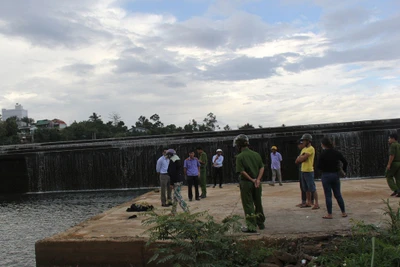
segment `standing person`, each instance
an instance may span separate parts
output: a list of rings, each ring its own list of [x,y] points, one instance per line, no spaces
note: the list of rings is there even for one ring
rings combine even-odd
[[[271,160],[272,181],[269,185],[274,186],[276,177],[278,177],[279,185],[282,186],[281,164],[282,158],[281,154],[278,151],[277,153],[277,148],[276,146],[272,146],[271,148],[271,152],[270,156]]]
[[[393,133],[389,135],[389,137],[388,142],[390,146],[389,151],[389,158],[387,166],[385,175],[387,180],[388,185],[393,192],[390,196],[395,196],[400,197],[400,145],[398,142],[398,137],[397,133]]]
[[[189,157],[184,161],[184,173],[186,178],[187,176],[188,188],[188,195],[189,201],[192,201],[193,196],[192,189],[192,188],[194,184],[195,194],[195,198],[196,200],[200,200],[198,184],[200,175],[200,164],[197,158],[193,156],[195,155],[193,151],[189,153]]]
[[[171,184],[170,188],[174,190],[173,195],[172,209],[171,213],[174,215],[176,214],[177,204],[178,203],[184,211],[184,212],[188,212],[189,211],[186,203],[183,199],[181,193],[181,187],[183,179],[182,180],[181,167],[181,163],[180,158],[176,155],[176,151],[173,149],[168,149],[166,154],[170,161],[169,164],[168,169],[168,173],[171,179]]]
[[[163,154],[157,161],[156,167],[156,171],[159,176],[160,180],[161,194],[161,203],[163,207],[171,206],[172,202],[171,195],[170,180],[170,176],[168,175],[168,171],[169,159],[166,155],[167,151],[167,149],[163,149]],[[166,196],[167,193],[167,198]]]
[[[301,169],[301,163],[298,163],[299,167],[298,165],[299,179],[299,183],[301,191],[301,202],[295,206],[299,207],[307,205],[306,204],[306,192],[303,186],[302,180]],[[298,140],[297,145],[298,149],[301,151],[304,147],[303,141],[302,140]],[[312,193],[311,198],[311,202],[313,205],[314,201],[314,196]],[[300,154],[301,156],[301,153]]]
[[[322,172],[322,176],[321,178],[324,191],[327,210],[327,214],[321,218],[328,219],[332,219],[332,190],[342,213],[342,217],[347,217],[345,210],[345,204],[341,194],[340,178],[339,173],[341,171],[339,161],[341,161],[343,165],[343,169],[344,175],[347,171],[347,166],[348,164],[346,160],[340,152],[334,149],[331,140],[327,138],[323,138],[321,141],[321,146],[323,150],[319,158],[317,166]]]
[[[206,188],[207,184],[207,159],[207,155],[203,150],[201,147],[197,147],[197,152],[199,156],[200,168],[200,176],[201,194],[200,198],[206,198],[207,192]]]
[[[262,197],[262,190],[261,181],[264,171],[264,165],[260,155],[256,152],[251,150],[248,148],[249,140],[247,136],[243,134],[239,134],[234,140],[233,145],[237,147],[240,152],[236,158],[236,172],[240,174],[240,190],[242,203],[246,218],[246,227],[242,227],[242,232],[256,232],[257,226],[260,230],[265,229],[265,215],[264,215],[261,197]]]
[[[220,149],[217,149],[216,152],[217,154],[213,156],[212,160],[213,166],[214,185],[213,188],[215,188],[217,183],[217,176],[219,179],[219,188],[222,188],[222,184],[223,176],[222,169],[224,157],[222,156],[222,152],[224,152]]]
[[[295,162],[298,164],[301,163],[301,169],[303,188],[305,188],[307,201],[306,204],[301,206],[303,208],[310,207],[314,210],[320,208],[318,202],[318,195],[316,189],[314,178],[314,165],[315,149],[311,144],[312,140],[312,136],[309,134],[304,134],[300,140],[304,143],[304,147],[301,152],[300,156],[298,156]],[[311,195],[314,194],[314,204],[312,207],[311,200]]]

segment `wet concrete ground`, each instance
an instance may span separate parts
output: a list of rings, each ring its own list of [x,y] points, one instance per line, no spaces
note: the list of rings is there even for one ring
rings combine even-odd
[[[351,228],[353,220],[358,220],[384,227],[385,221],[383,200],[390,198],[392,206],[397,206],[400,198],[390,197],[391,192],[383,178],[377,179],[342,180],[342,193],[346,206],[347,218],[342,218],[340,210],[334,198],[333,201],[333,220],[321,219],[326,213],[325,200],[320,180],[316,182],[320,200],[320,209],[316,210],[309,208],[300,208],[295,206],[300,202],[300,191],[298,182],[284,183],[283,186],[263,184],[263,200],[264,212],[266,216],[265,229],[260,231],[257,237],[272,238],[314,236],[347,233]],[[127,218],[132,215],[140,213],[125,212],[127,208],[133,203],[145,202],[154,206],[157,212],[170,212],[171,207],[161,208],[160,193],[152,191],[137,198],[128,203],[123,204],[93,218],[67,231],[41,241],[36,244],[38,266],[45,266],[40,264],[43,254],[50,252],[47,248],[52,244],[69,241],[74,242],[128,241],[143,240],[147,236],[143,233],[146,229],[142,224],[142,216],[132,219]],[[187,202],[191,211],[200,211],[207,210],[219,222],[226,217],[235,214],[244,216],[240,196],[240,191],[236,184],[229,184],[219,188],[208,187],[207,198],[200,201]],[[187,201],[187,188],[185,185],[182,189],[182,194]],[[178,205],[178,213],[183,211]],[[53,248],[52,253],[56,253]]]

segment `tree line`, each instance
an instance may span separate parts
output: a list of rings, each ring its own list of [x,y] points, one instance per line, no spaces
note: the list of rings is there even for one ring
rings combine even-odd
[[[223,130],[227,131],[232,129],[228,124],[222,127],[218,124],[216,115],[211,112],[200,122],[193,119],[183,126],[178,126],[174,124],[165,125],[160,119],[159,114],[154,114],[148,118],[141,114],[133,126],[129,129],[118,113],[113,113],[109,115],[109,119],[106,123],[98,113],[94,112],[85,120],[79,122],[75,121],[70,125],[63,129],[55,128],[42,128],[38,127],[31,133],[22,132],[20,122],[24,122],[27,126],[34,125],[35,120],[27,117],[20,119],[16,117],[12,117],[0,122],[0,145],[17,144],[23,142],[36,142],[34,143],[48,142],[82,140],[110,138],[151,135],[158,135],[180,133],[187,133]],[[253,125],[247,123],[237,128],[239,129],[255,129]]]

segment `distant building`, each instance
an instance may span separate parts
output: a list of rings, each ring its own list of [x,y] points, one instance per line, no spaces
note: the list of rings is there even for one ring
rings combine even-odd
[[[40,120],[36,121],[36,125],[35,123],[36,128],[41,129],[46,128],[50,128],[63,129],[67,127],[67,124],[63,121],[59,119],[47,120],[49,119],[43,119],[45,120]]]
[[[28,111],[24,109],[23,108],[21,104],[17,103],[16,102],[15,109],[2,109],[2,120],[5,121],[9,118],[12,117],[16,117],[20,119],[25,118],[23,117],[28,117]]]
[[[133,127],[127,131],[129,131],[131,133],[137,132],[142,133],[146,133],[149,131],[145,128],[141,127]]]

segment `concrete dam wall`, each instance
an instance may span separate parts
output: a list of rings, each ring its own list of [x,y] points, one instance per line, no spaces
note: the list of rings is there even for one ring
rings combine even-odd
[[[271,175],[269,165],[270,155],[270,147],[275,144],[283,157],[282,170],[283,180],[298,180],[298,166],[293,163],[299,153],[296,142],[304,133],[311,133],[314,139],[313,144],[316,149],[316,161],[321,150],[320,141],[324,136],[329,136],[336,143],[336,148],[344,154],[349,163],[348,177],[368,177],[383,176],[388,157],[388,135],[392,132],[399,132],[400,126],[400,119],[338,123],[256,129],[167,135],[95,140],[87,141],[62,142],[6,146],[0,147],[0,193],[38,192],[72,190],[87,190],[150,187],[159,185],[155,169],[156,160],[160,157],[163,148],[174,148],[182,159],[186,158],[190,150],[194,150],[198,146],[202,146],[208,157],[208,180],[211,184],[211,159],[217,148],[221,148],[224,152],[225,159],[223,169],[225,183],[237,182],[234,163],[237,152],[232,146],[233,138],[242,132],[250,137],[250,147],[260,153],[267,167],[263,180],[271,180]],[[316,172],[316,179],[320,174]]]

